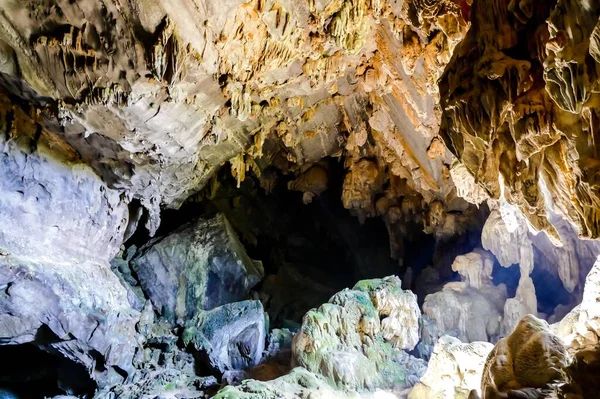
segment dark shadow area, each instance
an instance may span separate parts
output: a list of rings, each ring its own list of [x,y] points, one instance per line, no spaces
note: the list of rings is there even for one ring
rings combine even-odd
[[[64,358],[52,355],[31,344],[23,344],[21,345],[10,345],[0,346],[0,398],[23,399],[41,399],[58,395],[72,394],[84,398],[91,398],[95,390],[95,384],[90,378],[84,367]]]
[[[560,304],[567,304],[571,303],[572,299],[570,294],[564,287],[559,277],[536,265],[531,275],[536,292],[536,296],[538,301],[538,312],[541,312],[549,316],[553,314],[556,307]]]
[[[492,278],[493,284],[497,286],[502,283],[506,285],[507,289],[508,298],[511,298],[515,296],[521,274],[519,265],[517,264],[512,265],[509,267],[502,267],[494,256],[494,265],[492,273]]]
[[[202,193],[192,197],[177,210],[164,210],[161,215],[162,221],[157,236],[164,236],[180,226],[197,218],[212,215],[219,212],[225,215],[236,231],[249,256],[254,259],[262,261],[266,278],[256,289],[265,293],[262,299],[271,314],[272,326],[278,326],[284,318],[299,322],[302,315],[311,308],[327,301],[332,294],[346,287],[352,287],[358,280],[395,274],[402,277],[404,271],[397,261],[390,257],[389,238],[386,226],[382,218],[367,219],[363,224],[342,205],[341,194],[344,173],[343,166],[334,160],[329,160],[327,166],[329,177],[328,189],[308,204],[304,204],[301,192],[288,190],[287,183],[294,177],[282,175],[279,171],[266,171],[277,175],[277,180],[268,193],[255,176],[248,174],[238,189],[228,165],[221,169]],[[415,263],[426,264],[432,252],[431,239],[422,247],[415,247],[410,254]],[[136,231],[126,244],[140,247],[149,240],[144,224],[144,215]],[[277,302],[278,306],[268,307]]]

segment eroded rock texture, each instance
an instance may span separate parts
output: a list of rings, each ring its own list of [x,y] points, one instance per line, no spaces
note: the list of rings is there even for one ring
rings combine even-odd
[[[110,381],[119,381],[131,371],[136,341],[134,325],[139,314],[130,307],[125,289],[110,269],[108,262],[118,249],[127,225],[128,211],[122,195],[106,186],[87,165],[82,164],[75,151],[37,123],[19,108],[10,104],[2,97],[3,110],[0,137],[0,215],[3,227],[0,231],[0,345],[31,343],[50,353],[69,360],[80,366],[101,384]]]
[[[244,301],[229,304],[201,313],[187,324],[183,336],[184,343],[191,346],[208,357],[210,365],[220,372],[232,370],[241,370],[258,364],[262,357],[265,344],[265,316],[262,305],[259,301]]]
[[[575,225],[578,234],[583,237],[598,237],[600,233],[597,213],[599,194],[596,178],[598,154],[596,140],[598,103],[595,92],[598,83],[597,42],[598,3],[576,0],[541,2],[498,0],[475,1],[471,13],[472,28],[457,48],[440,83],[443,112],[441,134],[451,152],[455,154],[480,186],[492,198],[503,198],[517,206],[536,230],[545,230],[557,241],[558,234],[548,220],[547,203],[551,204],[561,214]]]
[[[43,110],[44,123],[72,145],[110,186],[124,190],[140,201],[150,214],[145,223],[152,235],[160,224],[159,206],[178,207],[189,195],[203,188],[219,166],[230,160],[233,174],[241,181],[250,170],[263,179],[267,188],[276,183],[267,167],[293,174],[290,189],[302,192],[307,204],[328,186],[327,171],[315,163],[327,156],[342,159],[346,171],[342,196],[345,205],[360,218],[385,216],[394,243],[407,234],[403,226],[411,221],[432,230],[463,233],[470,216],[461,216],[468,204],[457,197],[449,171],[453,159],[437,136],[440,121],[437,80],[468,28],[469,2],[445,0],[438,2],[409,1],[403,2],[359,0],[348,1],[303,2],[251,0],[205,1],[99,1],[44,3],[7,0],[2,2],[0,41],[2,87]],[[433,216],[424,221],[414,215],[420,211]],[[402,247],[393,255],[402,258]]]
[[[472,389],[479,391],[483,369],[487,356],[493,348],[492,344],[485,342],[476,342],[468,344],[462,343],[456,338],[448,336],[444,336],[439,339],[434,349],[426,372],[418,384],[409,392],[408,399],[441,398],[458,398],[467,397]]]
[[[493,258],[489,252],[478,249],[470,253],[457,257],[454,262],[452,268],[460,274],[462,281],[445,283],[441,291],[427,295],[423,304],[423,312],[431,322],[427,329],[431,334],[434,340],[429,345],[435,342],[439,335],[449,334],[458,338],[463,342],[472,342],[476,341],[493,342],[501,332],[501,323],[504,315],[503,310],[507,296],[507,290],[505,284],[494,285],[491,278],[493,263]]]
[[[165,237],[153,239],[140,250],[138,255],[131,262],[142,288],[158,311],[167,319],[174,323],[180,320],[184,322],[192,319],[203,310],[209,310],[230,303],[247,299],[249,292],[262,278],[264,272],[259,262],[254,262],[249,258],[235,233],[224,215],[219,214],[211,219],[200,219],[185,225]]]

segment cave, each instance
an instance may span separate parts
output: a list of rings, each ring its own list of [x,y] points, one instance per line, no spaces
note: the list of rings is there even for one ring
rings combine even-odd
[[[600,120],[600,3],[593,0],[358,0],[336,1],[231,0],[5,1],[0,4],[0,360],[0,399],[198,399],[361,398],[365,399],[502,398],[597,398],[600,336],[600,196],[598,135]]]
[[[41,399],[63,395],[71,395],[83,398],[92,398],[96,389],[96,384],[90,377],[85,367],[59,354],[44,350],[39,344],[25,343],[26,344],[4,345],[0,346],[0,356],[3,360],[0,370],[0,398],[22,398]]]

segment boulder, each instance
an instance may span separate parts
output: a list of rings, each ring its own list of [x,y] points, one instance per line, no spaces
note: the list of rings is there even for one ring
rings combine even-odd
[[[141,287],[148,296],[157,310],[172,323],[191,320],[204,310],[210,310],[219,306],[246,299],[250,290],[261,280],[263,273],[261,263],[251,261],[234,231],[224,215],[218,214],[210,219],[198,219],[177,229],[167,236],[151,240],[148,244],[141,248],[139,253],[132,261],[133,268],[139,279]]]
[[[532,315],[526,315],[518,323],[513,331],[506,337],[499,340],[487,358],[483,370],[481,384],[482,398],[487,399],[506,397],[538,397],[565,397],[543,395],[533,396],[517,395],[514,390],[526,392],[546,388],[556,384],[561,385],[568,380],[565,370],[570,361],[566,350],[559,337],[552,332],[547,322]],[[510,392],[509,396],[504,395]]]
[[[328,303],[310,311],[304,316],[302,325],[294,340],[292,347],[294,364],[304,367],[309,371],[323,375],[329,383],[341,389],[366,390],[383,389],[407,385],[408,377],[407,363],[411,360],[401,349],[413,349],[418,340],[418,325],[420,313],[417,304],[415,294],[401,289],[401,281],[396,277],[387,277],[383,279],[366,280],[358,282],[352,290],[346,289],[334,295]]]
[[[449,336],[442,336],[435,345],[433,352],[425,373],[419,383],[415,385],[408,395],[408,399],[462,398],[466,399],[472,389],[479,390],[483,368],[488,355],[493,348],[492,344],[485,342],[462,343],[457,338]]]
[[[261,302],[252,300],[228,304],[208,311],[203,311],[198,314],[195,319],[189,321],[183,333],[184,344],[191,347],[197,352],[207,358],[210,366],[222,373],[231,370],[240,370],[258,364],[261,360],[265,344],[265,315]]]

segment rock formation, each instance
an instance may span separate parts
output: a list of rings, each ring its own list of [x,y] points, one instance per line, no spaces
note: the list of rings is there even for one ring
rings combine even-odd
[[[0,358],[14,359],[14,366],[0,365],[0,396],[15,399],[67,395],[87,399],[179,398],[406,397],[467,397],[482,373],[484,396],[591,395],[597,384],[592,376],[600,369],[597,319],[600,187],[596,133],[600,119],[600,3],[596,0],[315,0],[98,0],[65,1],[0,0]],[[496,344],[484,368],[482,358]]]
[[[247,255],[235,232],[224,215],[220,214],[209,220],[201,219],[183,226],[165,237],[156,238],[148,242],[131,261],[133,270],[136,274],[143,290],[149,297],[155,307],[162,315],[173,323],[178,320],[187,321],[192,319],[203,310],[208,310],[247,298],[249,292],[261,279],[264,273],[259,262],[255,263]]]
[[[232,370],[241,370],[258,364],[262,358],[265,342],[265,315],[260,301],[246,301],[244,302],[230,303],[214,309],[199,314],[197,318],[188,322],[182,336],[185,345],[193,346],[194,350],[203,353],[209,360],[210,366],[221,372]]]
[[[481,250],[476,250],[470,253],[456,257],[452,269],[460,274],[463,281],[446,283],[441,291],[426,296],[423,306],[423,312],[433,323],[428,327],[435,340],[440,334],[450,334],[458,338],[463,342],[473,342],[477,341],[492,342],[499,336],[501,323],[503,316],[503,309],[507,295],[506,286],[502,284],[496,286],[492,283],[491,274],[494,260],[488,252]]]
[[[560,371],[568,365],[568,358],[566,350],[559,338],[551,332],[548,324],[532,315],[528,315],[521,319],[513,331],[506,338],[502,338],[496,345],[487,358],[483,372],[481,390],[484,398],[494,398],[496,393],[506,393],[510,390],[519,390],[529,388],[546,388],[549,383],[557,381],[562,377]]]
[[[456,338],[448,336],[442,336],[434,348],[426,373],[410,392],[408,396],[409,399],[435,398],[437,397],[454,398],[467,397],[473,389],[479,391],[483,369],[487,356],[493,348],[492,344],[485,342],[476,342],[468,344],[462,343]]]
[[[100,384],[122,379],[121,374],[130,371],[136,343],[134,326],[139,315],[130,307],[125,289],[111,272],[108,261],[116,254],[127,225],[128,215],[127,207],[120,193],[107,187],[89,167],[79,162],[73,149],[59,140],[55,135],[40,127],[26,114],[3,99],[3,132],[0,136],[0,214],[3,226],[0,232],[0,288],[0,345],[20,345],[28,343],[72,361],[86,370]]]
[[[333,385],[341,389],[360,390],[374,390],[378,388],[392,388],[397,385],[410,384],[409,372],[410,362],[418,363],[417,359],[412,358],[401,349],[413,350],[418,340],[418,322],[420,314],[414,294],[402,290],[400,280],[396,277],[387,277],[383,279],[361,281],[351,290],[342,291],[333,296],[329,302],[316,309],[309,311],[304,317],[302,326],[295,338],[292,346],[294,363],[312,372],[323,375]]]

